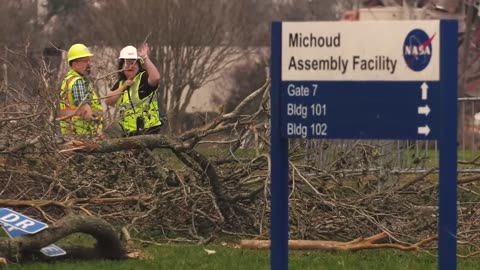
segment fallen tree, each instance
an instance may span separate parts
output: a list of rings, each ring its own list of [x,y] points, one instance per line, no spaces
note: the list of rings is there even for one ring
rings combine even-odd
[[[0,207],[19,208],[26,215],[39,217],[53,225],[71,212],[96,216],[116,226],[123,227],[138,239],[146,237],[145,232],[156,232],[154,241],[206,243],[224,233],[241,238],[259,236],[265,239],[270,227],[270,132],[269,97],[270,83],[268,78],[262,87],[254,91],[231,112],[222,112],[200,127],[178,134],[167,133],[129,138],[101,140],[70,140],[55,133],[58,123],[54,122],[55,100],[41,95],[52,95],[52,91],[41,92],[38,103],[32,102],[15,110],[8,107],[0,107]],[[348,241],[363,235],[376,235],[384,231],[394,243],[418,243],[436,233],[438,220],[438,183],[434,167],[412,178],[396,174],[391,162],[385,159],[384,142],[368,143],[357,141],[336,143],[328,140],[305,141],[291,139],[289,156],[289,225],[291,238],[302,240],[334,239],[340,241]],[[475,174],[459,178],[459,244],[477,251],[480,221],[476,218],[480,212],[478,178]],[[253,101],[257,101],[254,113],[245,113],[243,108]],[[325,158],[327,152],[334,155],[326,165],[319,166],[317,161]],[[7,92],[15,100],[21,100],[22,95],[12,90]],[[390,142],[395,150],[404,146]],[[405,155],[411,154],[412,148],[405,148]],[[480,166],[473,160],[468,166]],[[51,241],[46,241],[34,246],[36,248]],[[430,248],[436,248],[432,242]]]

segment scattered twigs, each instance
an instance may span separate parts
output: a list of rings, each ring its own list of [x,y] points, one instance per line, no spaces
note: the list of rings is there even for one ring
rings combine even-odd
[[[0,150],[0,205],[52,222],[69,213],[78,213],[101,218],[125,228],[123,234],[137,237],[137,233],[154,230],[162,234],[155,239],[145,240],[152,243],[179,241],[203,243],[210,241],[220,232],[229,232],[237,237],[256,235],[264,237],[270,232],[271,180],[270,144],[269,91],[271,82],[267,79],[263,85],[251,93],[231,112],[222,111],[210,122],[177,136],[163,134],[104,140],[77,139],[68,141],[54,132],[56,123],[47,119],[55,110],[56,99],[52,96],[43,107],[32,106],[27,108],[1,107],[9,113],[0,113]],[[346,141],[337,146],[327,140],[316,141],[309,150],[304,140],[291,140],[290,177],[289,187],[290,233],[292,239],[334,239],[339,241],[322,241],[322,249],[349,250],[380,248],[394,248],[402,250],[413,250],[433,244],[438,222],[438,186],[434,167],[409,179],[397,174],[380,148],[385,146],[384,142],[378,147],[354,141]],[[478,177],[474,175],[461,176],[458,180],[459,187],[459,240],[471,245],[472,253],[464,256],[474,256],[479,249],[480,221],[477,217],[480,212]],[[21,91],[14,88],[8,92],[12,100],[21,100]],[[257,108],[248,107],[254,100],[261,101]],[[314,242],[298,242],[309,247],[319,243]],[[246,108],[255,112],[245,116]],[[336,153],[326,159],[327,151]],[[363,235],[374,235],[368,238],[357,238]],[[44,93],[51,93],[51,89],[44,89]],[[53,84],[46,82],[41,87]],[[349,242],[339,240],[356,239]],[[321,165],[316,161],[326,161]]]
[[[427,176],[433,173],[438,168],[430,168],[429,170],[408,182],[396,189],[396,192],[400,192],[414,185],[419,182],[424,180]]]

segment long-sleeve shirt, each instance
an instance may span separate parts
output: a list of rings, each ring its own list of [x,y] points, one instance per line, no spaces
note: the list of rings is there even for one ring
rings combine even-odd
[[[88,99],[89,98],[88,83],[83,80],[78,80],[73,84],[72,89],[72,97],[76,106],[79,106],[82,101],[86,101],[83,103],[90,103]]]

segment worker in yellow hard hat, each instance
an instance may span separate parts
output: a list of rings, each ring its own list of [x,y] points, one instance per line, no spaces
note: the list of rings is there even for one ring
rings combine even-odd
[[[83,44],[74,44],[69,49],[67,55],[67,60],[70,68],[62,83],[60,93],[60,109],[61,131],[63,135],[77,135],[96,136],[101,134],[103,110],[99,100],[93,88],[93,84],[87,77],[91,71],[91,58],[93,55],[87,47]]]
[[[120,51],[118,67],[118,80],[111,89],[106,98],[106,104],[112,106],[117,105],[120,111],[120,125],[123,129],[124,135],[129,136],[158,133],[162,124],[160,116],[156,92],[160,81],[160,74],[158,70],[149,58],[149,45],[144,43],[138,51],[134,46],[126,46]]]

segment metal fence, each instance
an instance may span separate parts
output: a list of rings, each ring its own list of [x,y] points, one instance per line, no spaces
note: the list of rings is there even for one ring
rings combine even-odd
[[[328,171],[335,171],[347,174],[360,174],[366,171],[378,171],[387,170],[393,173],[421,173],[433,167],[438,167],[439,154],[437,141],[395,140],[329,140],[319,139],[317,140],[306,140],[303,149],[307,150],[307,162],[317,168]],[[459,171],[476,173],[480,172],[472,162],[480,153],[480,98],[466,97],[458,99],[459,126],[458,133],[458,159],[463,165],[459,167]],[[291,141],[292,145],[300,141]]]

